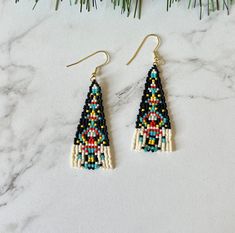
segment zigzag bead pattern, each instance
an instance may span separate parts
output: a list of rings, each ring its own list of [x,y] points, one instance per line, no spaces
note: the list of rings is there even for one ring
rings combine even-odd
[[[142,99],[140,106],[139,113],[137,117],[136,126],[134,133],[132,145],[132,149],[136,151],[154,152],[161,151],[172,152],[172,136],[170,120],[168,114],[167,107],[164,94],[162,87],[158,69],[156,65],[153,65],[148,74]]]
[[[108,133],[105,118],[103,110],[102,97],[101,88],[95,79],[93,80],[89,90],[80,121],[77,130],[74,140],[74,144],[72,150],[72,166],[77,167],[94,170],[103,167],[101,168],[107,169],[112,168],[112,163],[110,149],[109,144]]]

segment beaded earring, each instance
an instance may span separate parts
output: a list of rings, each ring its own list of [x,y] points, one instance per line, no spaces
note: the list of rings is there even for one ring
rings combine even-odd
[[[133,56],[127,64],[128,65],[132,62],[139,52],[142,47],[144,43],[148,38],[152,36],[157,38],[158,42],[156,47],[153,52],[154,54],[154,60],[152,68],[149,70],[146,81],[141,103],[140,104],[139,115],[138,113],[132,144],[132,149],[136,151],[155,152],[159,151],[163,151],[172,152],[172,135],[170,119],[168,113],[164,95],[159,74],[158,66],[164,63],[160,57],[157,50],[158,50],[160,43],[160,38],[155,34],[148,34],[144,39],[137,50]]]
[[[75,135],[74,142],[72,149],[71,157],[72,161],[72,166],[81,168],[90,169],[94,170],[99,168],[110,169],[112,168],[112,163],[109,142],[108,134],[105,117],[103,109],[101,87],[96,80],[96,77],[100,70],[103,66],[109,63],[110,59],[108,52],[104,51],[97,51],[75,63],[71,64],[66,67],[69,67],[75,65],[99,53],[104,53],[106,56],[106,60],[102,65],[97,66],[91,77],[91,83],[85,104],[81,115],[80,122],[77,127],[77,131]]]

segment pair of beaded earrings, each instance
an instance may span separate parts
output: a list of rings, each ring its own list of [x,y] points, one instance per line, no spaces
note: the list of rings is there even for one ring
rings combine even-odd
[[[67,66],[68,67],[75,65],[99,53],[102,53],[106,55],[106,61],[102,64],[96,67],[91,77],[91,83],[80,121],[78,125],[74,140],[74,144],[72,148],[72,166],[77,167],[94,170],[100,168],[109,169],[113,168],[108,134],[105,117],[103,109],[102,96],[101,88],[96,79],[97,74],[103,66],[109,63],[110,57],[108,52],[100,50],[74,63]],[[168,115],[167,107],[157,66],[163,64],[163,60],[159,57],[158,50],[160,43],[160,38],[155,34],[149,34],[144,39],[133,56],[127,64],[128,65],[132,62],[137,55],[147,39],[152,36],[156,37],[158,43],[153,52],[154,56],[153,66],[148,73],[144,91],[140,105],[139,113],[137,118],[132,145],[132,149],[136,151],[152,152],[163,151],[172,152],[172,137],[170,119]]]

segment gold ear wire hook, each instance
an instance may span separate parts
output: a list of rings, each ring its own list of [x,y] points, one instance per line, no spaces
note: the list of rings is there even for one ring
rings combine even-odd
[[[157,38],[157,42],[158,42],[156,47],[155,47],[153,51],[154,57],[154,64],[163,64],[163,60],[160,57],[158,53],[158,49],[160,46],[160,37],[158,35],[154,34],[148,34],[143,40],[132,57],[131,58],[127,63],[126,65],[129,65],[135,58],[138,54],[141,49],[146,41],[149,37],[155,37]]]
[[[106,61],[100,65],[96,67],[94,72],[92,74],[92,79],[96,77],[96,75],[98,75],[100,69],[104,66],[109,63],[110,60],[110,56],[108,52],[103,50],[98,50],[100,51],[97,51],[93,53],[78,61],[74,63],[68,65],[65,67],[70,67],[74,65],[76,65],[93,56],[99,53],[104,53],[106,57]]]

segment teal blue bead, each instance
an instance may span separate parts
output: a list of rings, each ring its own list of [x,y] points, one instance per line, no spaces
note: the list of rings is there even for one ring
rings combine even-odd
[[[157,74],[152,72],[151,74],[151,78],[156,78],[157,76]]]

